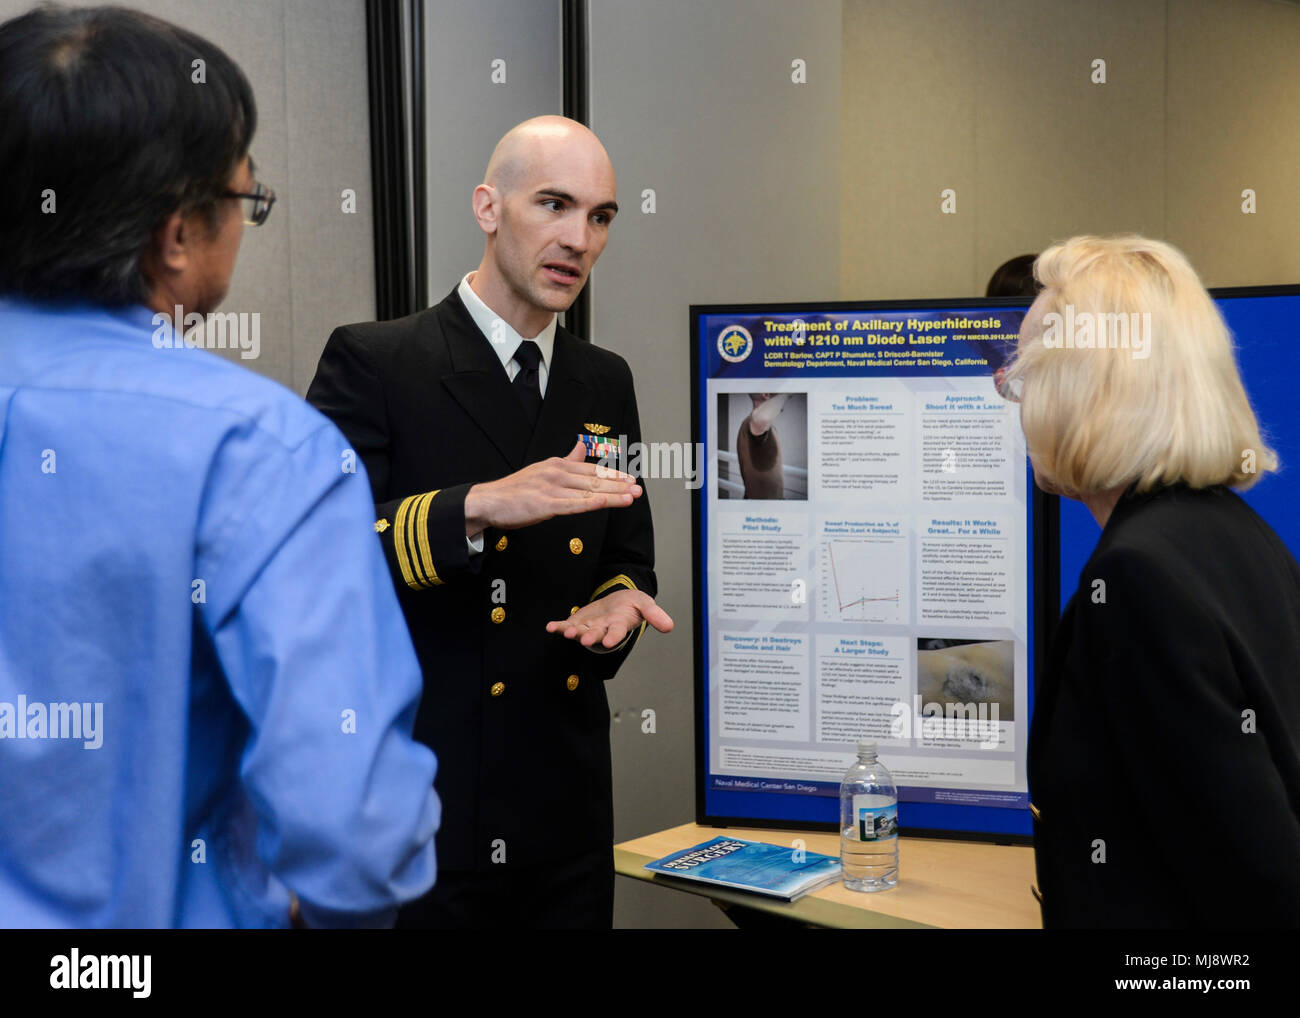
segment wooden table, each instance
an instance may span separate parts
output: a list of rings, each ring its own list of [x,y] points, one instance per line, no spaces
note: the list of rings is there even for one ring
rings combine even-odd
[[[900,838],[900,885],[887,891],[868,893],[849,891],[840,880],[791,903],[714,886],[674,880],[643,869],[646,863],[721,835],[787,846],[802,838],[807,850],[838,856],[841,846],[835,833],[704,827],[690,823],[614,845],[615,869],[621,875],[710,898],[722,907],[737,905],[818,927],[857,928],[1042,928],[1039,907],[1030,890],[1035,878],[1032,847],[927,838]]]

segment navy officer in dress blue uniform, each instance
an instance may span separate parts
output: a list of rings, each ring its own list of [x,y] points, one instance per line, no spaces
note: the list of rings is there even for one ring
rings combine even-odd
[[[307,398],[338,425],[365,463],[376,502],[375,530],[387,556],[424,673],[424,694],[414,733],[438,754],[437,791],[444,805],[438,882],[431,893],[403,910],[399,927],[609,927],[613,921],[612,800],[608,706],[605,688],[648,624],[667,633],[673,621],[657,603],[650,507],[637,478],[608,466],[610,456],[641,439],[631,370],[620,356],[583,341],[557,325],[556,314],[571,305],[604,247],[617,210],[615,174],[595,134],[572,120],[548,115],[519,124],[500,141],[473,196],[473,212],[487,239],[481,262],[435,307],[399,320],[339,327],[327,343]]]

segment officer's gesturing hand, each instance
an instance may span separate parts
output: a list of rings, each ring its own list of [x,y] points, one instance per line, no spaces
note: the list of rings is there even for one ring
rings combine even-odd
[[[670,616],[645,592],[633,590],[619,590],[588,604],[566,619],[547,622],[546,630],[550,633],[562,632],[567,639],[578,639],[583,646],[591,648],[598,642],[606,649],[615,647],[624,640],[629,633],[644,621],[663,633],[671,632],[674,624]]]
[[[631,475],[593,463],[586,463],[586,446],[580,439],[565,457],[552,457],[529,465],[499,480],[477,484],[470,488],[465,499],[466,535],[473,536],[487,528],[512,529],[524,527],[558,516],[608,508],[626,507],[642,494],[642,488]]]

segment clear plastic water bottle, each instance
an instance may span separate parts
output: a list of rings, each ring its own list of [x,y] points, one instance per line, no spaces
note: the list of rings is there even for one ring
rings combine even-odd
[[[858,742],[858,759],[848,770],[841,786],[841,849],[842,879],[847,888],[857,891],[877,891],[896,887],[898,879],[897,792],[891,773],[876,759],[877,747],[874,740]]]

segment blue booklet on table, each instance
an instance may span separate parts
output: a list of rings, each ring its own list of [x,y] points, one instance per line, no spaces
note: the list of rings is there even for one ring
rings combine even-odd
[[[645,868],[665,875],[753,892],[792,901],[838,878],[841,866],[838,858],[805,850],[721,836],[646,864]]]

